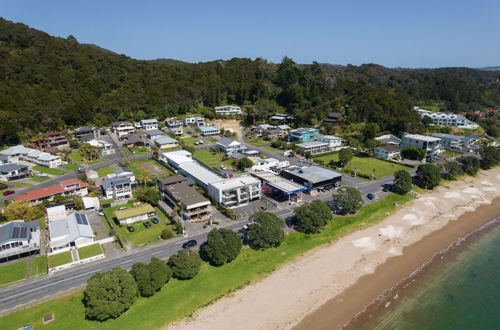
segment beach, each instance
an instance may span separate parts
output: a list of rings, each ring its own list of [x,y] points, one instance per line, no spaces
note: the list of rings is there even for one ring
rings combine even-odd
[[[500,169],[496,168],[456,182],[446,182],[441,186],[404,205],[379,223],[347,235],[329,245],[318,248],[287,264],[260,281],[243,288],[200,310],[191,317],[183,319],[169,327],[173,329],[262,329],[293,328],[304,329],[339,328],[348,322],[365,307],[386,291],[407,277],[433,256],[458,238],[474,230],[500,213],[500,193]]]

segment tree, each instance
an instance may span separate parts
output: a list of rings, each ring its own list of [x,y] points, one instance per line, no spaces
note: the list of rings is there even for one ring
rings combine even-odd
[[[440,165],[441,172],[441,176],[445,179],[450,180],[454,180],[460,175],[464,173],[462,168],[460,164],[458,162],[454,161],[446,161]]]
[[[364,140],[367,141],[375,138],[376,134],[380,132],[380,128],[378,124],[376,123],[367,123],[363,129],[363,132]]]
[[[168,239],[172,238],[176,236],[174,232],[173,232],[171,228],[166,228],[162,230],[161,235],[160,235],[162,239]]]
[[[348,148],[344,148],[340,150],[339,155],[339,160],[342,167],[344,167],[351,161],[354,156],[354,152],[350,149]]]
[[[78,196],[74,198],[75,207],[73,207],[77,210],[83,210],[84,204],[83,206],[83,201],[82,197]]]
[[[481,159],[480,164],[482,169],[489,169],[495,166],[499,163],[500,163],[500,150],[492,146],[485,146],[480,149],[480,153]]]
[[[93,146],[88,143],[82,143],[78,148],[78,150],[82,157],[86,160],[90,161],[99,158],[99,148],[95,146]]]
[[[222,229],[214,229],[209,232],[206,243],[202,245],[200,253],[214,266],[219,266],[232,261],[239,255],[242,247],[242,241],[240,236],[233,231],[221,228]]]
[[[403,158],[414,160],[420,160],[425,159],[426,155],[426,150],[413,146],[410,146],[403,148],[401,154]]]
[[[274,214],[267,212],[256,212],[249,218],[250,222],[254,222],[249,226],[248,233],[248,239],[251,247],[255,249],[265,249],[279,246],[284,238],[283,228],[284,224],[283,220]]]
[[[418,167],[416,172],[417,184],[421,187],[427,189],[432,189],[439,185],[441,178],[441,174],[440,169],[436,166],[432,164],[423,164]]]
[[[240,159],[236,162],[236,165],[237,169],[241,171],[245,169],[253,166],[253,162],[248,157],[244,157]]]
[[[409,172],[404,170],[400,170],[394,173],[394,182],[392,187],[394,192],[398,193],[403,195],[409,192],[412,188],[412,178]]]
[[[152,257],[150,262],[148,266],[150,274],[152,288],[156,291],[158,291],[169,281],[173,274],[172,270],[165,263],[156,257]]]
[[[199,254],[189,249],[181,250],[176,254],[171,256],[168,261],[167,265],[172,269],[173,273],[173,277],[182,280],[191,279],[195,277],[198,273],[201,265],[201,260]]]
[[[461,164],[463,170],[466,174],[471,175],[476,175],[480,168],[480,160],[477,158],[473,156],[465,156],[458,159],[458,160]]]
[[[295,209],[295,216],[299,229],[305,233],[309,234],[316,233],[320,231],[321,227],[325,226],[332,217],[330,209],[327,204],[320,200],[314,200],[313,202],[305,204]]]
[[[357,189],[350,187],[341,187],[336,194],[333,194],[333,203],[338,207],[346,214],[354,212],[360,209],[363,204],[363,200],[361,194]]]
[[[133,193],[136,198],[143,202],[148,203],[154,206],[157,206],[159,202],[160,198],[159,193],[156,187],[152,186],[153,187],[141,187],[135,190],[134,191]]]
[[[97,273],[93,275],[88,279],[86,288],[84,291],[85,314],[88,319],[104,321],[110,318],[116,318],[131,307],[137,297],[138,289],[133,277],[125,270],[119,267],[116,267],[108,271]]]
[[[152,296],[156,292],[155,288],[153,288],[152,284],[150,271],[148,265],[140,262],[133,264],[132,268],[130,272],[134,279],[137,285],[137,287],[141,296],[146,297]]]
[[[45,214],[43,205],[31,205],[29,201],[23,200],[15,201],[10,203],[7,207],[4,212],[5,217],[8,221],[17,220],[31,221],[36,219],[43,218]]]

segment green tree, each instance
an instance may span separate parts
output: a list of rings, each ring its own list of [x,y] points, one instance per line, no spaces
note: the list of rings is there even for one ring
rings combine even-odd
[[[454,161],[446,161],[440,165],[441,172],[441,176],[445,179],[450,180],[456,180],[456,178],[464,173],[462,168],[461,166],[458,162]]]
[[[438,186],[441,180],[441,174],[440,169],[436,166],[432,164],[423,164],[418,167],[416,172],[417,184],[421,187],[427,189],[432,189]]]
[[[199,254],[189,249],[181,250],[176,254],[171,256],[166,264],[172,269],[174,278],[182,280],[192,279],[197,275],[200,269],[201,264],[201,260]]]
[[[425,159],[426,155],[426,150],[416,147],[412,146],[408,146],[403,148],[401,153],[403,158],[414,160],[420,160]]]
[[[476,175],[480,168],[480,160],[477,158],[473,156],[465,156],[458,159],[458,160],[461,164],[463,170],[466,174],[471,175]]]
[[[251,247],[255,249],[266,249],[272,247],[276,247],[280,245],[284,238],[284,233],[283,228],[284,224],[283,220],[278,217],[274,214],[267,212],[255,212],[249,219],[253,223],[249,226],[248,233],[248,239]]]
[[[200,253],[202,255],[214,266],[219,266],[232,261],[239,255],[242,247],[242,241],[240,236],[233,231],[221,228],[222,229],[213,229],[209,232],[206,243],[202,245]]]
[[[166,228],[162,230],[161,235],[160,235],[162,239],[168,239],[172,238],[176,236],[174,232],[173,232],[171,228]]]
[[[236,166],[238,170],[243,170],[245,169],[253,166],[253,162],[247,157],[243,157],[236,162]]]
[[[394,192],[395,192],[402,195],[408,193],[412,188],[412,178],[409,172],[404,170],[400,170],[394,173],[394,182],[392,186]]]
[[[8,204],[4,211],[4,216],[8,221],[17,220],[21,220],[30,221],[38,219],[44,217],[45,213],[43,205],[31,205],[29,201],[23,200],[15,201]]]
[[[378,133],[380,132],[380,128],[378,124],[376,123],[367,123],[363,129],[363,132],[364,140],[367,141],[375,138]]]
[[[152,296],[156,291],[152,284],[151,276],[149,268],[146,264],[138,262],[138,263],[133,264],[132,268],[130,272],[136,283],[138,289],[141,296],[146,297]]]
[[[333,194],[333,203],[337,206],[342,209],[342,211],[346,214],[354,212],[360,209],[363,204],[363,200],[361,194],[357,189],[350,187],[341,187],[336,194]]]
[[[342,167],[344,167],[352,160],[354,156],[354,152],[350,149],[348,148],[344,148],[340,150],[339,155],[339,160]]]
[[[500,163],[500,150],[492,146],[486,146],[482,148],[481,147],[480,152],[481,159],[480,164],[482,169],[489,169],[495,166]]]
[[[134,196],[139,200],[143,202],[148,203],[154,206],[157,206],[159,202],[160,198],[158,190],[156,186],[153,186],[149,187],[141,187],[133,191]]]
[[[81,155],[85,160],[90,161],[94,160],[99,158],[99,148],[95,146],[93,146],[88,143],[82,143],[78,148],[78,150]]]
[[[169,281],[173,274],[172,270],[162,261],[156,257],[152,257],[148,266],[150,274],[151,281],[151,285],[155,291],[158,291]]]
[[[116,267],[108,271],[97,273],[93,275],[88,279],[86,289],[84,290],[83,299],[85,306],[85,314],[87,318],[93,320],[104,321],[110,318],[116,318],[129,309],[131,305],[135,302],[138,292],[137,286],[132,276],[125,270],[119,267]]]
[[[332,217],[331,211],[327,204],[320,200],[314,200],[313,202],[305,204],[295,209],[295,217],[300,231],[305,233],[310,234],[316,233],[320,231],[321,227],[325,226]]]

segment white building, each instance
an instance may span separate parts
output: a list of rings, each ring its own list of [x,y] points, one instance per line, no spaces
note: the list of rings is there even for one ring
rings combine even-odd
[[[60,157],[36,149],[30,148],[25,147],[21,145],[17,145],[4,150],[0,151],[0,155],[7,156],[8,161],[11,163],[18,163],[21,159],[32,163],[50,168],[54,168],[62,165],[62,161]]]
[[[401,158],[401,152],[402,148],[400,146],[396,145],[387,145],[385,146],[381,146],[376,148],[374,153],[376,157],[381,158],[386,160],[390,160],[394,159],[398,157]]]
[[[158,123],[157,119],[144,119],[146,120],[141,120],[139,123],[141,128],[148,131],[151,130],[157,130],[158,128]]]
[[[442,112],[434,112],[416,107],[413,108],[418,111],[422,118],[427,117],[431,118],[434,125],[446,126],[462,128],[469,129],[475,129],[479,127],[478,124],[469,120],[462,115],[449,112],[448,113]]]
[[[63,204],[61,205],[50,206],[46,208],[47,220],[52,221],[62,219],[67,217],[67,214],[66,205]],[[81,197],[84,198],[86,197]]]
[[[441,144],[444,149],[448,150],[452,150],[461,151],[465,143],[465,137],[463,136],[459,136],[450,134],[438,133],[434,133],[430,135],[432,136],[441,139]]]
[[[94,210],[99,210],[100,208],[100,203],[99,198],[95,197],[82,197],[83,206],[85,211]]]
[[[301,151],[304,154],[308,152],[314,155],[336,151],[342,149],[343,145],[343,140],[337,136],[331,135],[318,135],[316,141],[311,141],[297,144],[297,146]]]
[[[229,138],[223,137],[216,143],[216,147],[217,147],[222,151],[227,154],[230,154],[239,152],[247,148],[240,143],[240,142],[233,140]]]
[[[74,213],[64,218],[52,221],[49,221],[49,232],[50,242],[49,244],[52,251],[73,246],[77,247],[83,244],[90,243],[93,241],[94,235],[92,228],[85,214]]]
[[[98,148],[99,148],[99,152],[101,156],[108,156],[114,154],[115,154],[116,150],[114,149],[112,144],[109,143],[102,140],[91,140],[87,142],[87,143]]]
[[[423,149],[427,151],[427,156],[431,157],[435,156],[443,150],[441,143],[441,139],[435,137],[427,136],[416,134],[412,134],[404,133],[402,138],[401,147],[403,148],[411,146],[416,147]]]
[[[247,175],[242,176],[211,183],[208,186],[208,194],[214,201],[228,208],[232,208],[247,204],[251,201],[259,199],[261,196],[261,182],[254,177]]]
[[[103,179],[101,183],[101,189],[103,194],[106,199],[112,199],[117,200],[128,199],[132,197],[132,183],[130,177],[125,177],[115,176],[117,177]]]
[[[29,222],[25,222],[24,220],[15,220],[0,225],[0,258],[7,258],[13,256],[17,256],[26,253],[34,252],[40,249],[40,236],[39,223],[37,220]]]
[[[273,172],[279,169],[284,168],[290,166],[290,163],[287,161],[279,161],[278,159],[272,158],[267,158],[265,159],[261,159],[257,161],[254,162],[254,164],[251,169],[254,172]]]
[[[205,126],[205,120],[203,117],[199,117],[191,116],[192,117],[188,117],[184,118],[184,126],[193,125],[201,126]]]
[[[6,163],[8,164],[4,164],[0,165],[0,181],[12,181],[26,178],[31,172],[28,166],[27,165],[19,164],[14,164]]]
[[[132,133],[135,132],[135,128],[130,122],[124,121],[119,121],[121,122],[116,122],[112,123],[112,131],[116,133],[116,135],[120,138],[124,136]]]
[[[229,105],[225,106],[220,106],[213,108],[215,109],[215,113],[221,115],[238,115],[242,114],[242,111],[240,107],[238,106],[232,105]]]

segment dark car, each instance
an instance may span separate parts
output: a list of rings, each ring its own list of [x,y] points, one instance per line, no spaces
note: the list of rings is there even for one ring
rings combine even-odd
[[[193,247],[197,245],[197,241],[195,240],[190,240],[186,242],[182,245],[183,250],[184,249],[185,249]]]
[[[143,223],[146,228],[150,228],[151,227],[151,223],[148,221],[146,221]]]
[[[3,194],[3,196],[7,196],[11,195],[15,193],[15,191],[9,190],[8,191],[4,191]]]
[[[386,192],[391,191],[391,187],[393,187],[389,184],[384,184],[383,187],[383,192]]]
[[[156,218],[152,218],[151,221],[153,224],[158,224],[159,222],[158,218],[154,217]]]
[[[367,198],[371,200],[375,199],[375,195],[373,193],[369,193],[367,196]]]
[[[130,232],[134,232],[135,230],[135,229],[132,225],[128,225],[130,226],[127,226],[127,230]]]

